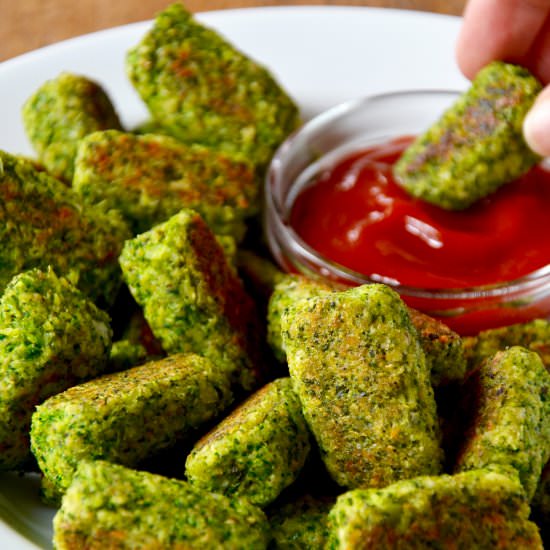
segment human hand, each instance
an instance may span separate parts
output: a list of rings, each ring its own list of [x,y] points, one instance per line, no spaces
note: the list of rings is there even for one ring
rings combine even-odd
[[[537,76],[546,87],[539,95],[537,100],[525,119],[523,128],[526,141],[533,150],[544,156],[550,156],[550,0],[469,0],[464,15],[464,20],[457,43],[457,60],[460,68],[467,77],[473,78],[478,71],[489,62],[496,59],[518,64],[527,68]]]

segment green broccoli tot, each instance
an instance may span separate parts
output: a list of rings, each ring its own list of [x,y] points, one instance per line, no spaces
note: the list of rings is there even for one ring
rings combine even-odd
[[[465,353],[468,363],[468,369],[472,370],[499,351],[502,351],[511,346],[521,346],[539,354],[546,368],[550,371],[550,322],[545,319],[537,319],[524,323],[520,323],[503,327],[485,330],[474,336],[464,338],[465,348]]]
[[[541,159],[527,147],[522,134],[523,119],[543,86],[525,69],[515,65],[495,61],[480,71],[471,86],[439,120],[407,149],[395,166],[394,172],[403,187],[412,195],[449,210],[458,210],[466,208],[481,198],[493,192],[502,185],[522,175]]]
[[[464,377],[466,369],[462,340],[459,335],[439,321],[409,307],[411,320],[417,332],[420,344],[426,357],[426,362],[431,374],[431,382],[434,387],[442,386],[454,381],[461,381]],[[312,279],[302,275],[280,274],[276,277],[272,277],[273,291],[268,302],[267,321],[267,339],[276,358],[281,362],[286,361],[286,354],[283,347],[283,341],[281,331],[281,318],[284,312],[298,300],[321,295],[325,293],[339,290],[325,282]]]
[[[78,140],[92,132],[107,129],[121,129],[121,124],[110,100],[100,85],[85,77],[68,73],[62,73],[56,78],[45,83],[28,99],[23,108],[23,120],[27,134],[41,161],[50,174],[67,182],[71,182],[74,170],[74,161]]]
[[[512,467],[517,470],[521,482],[529,499],[533,496],[544,465],[550,458],[550,377],[537,354],[517,345],[499,353],[485,362],[469,376],[465,392],[467,400],[470,395],[472,403],[465,409],[470,411],[471,417],[464,441],[456,462],[455,471],[463,471],[497,465]]]
[[[230,500],[224,496],[201,491],[184,482],[98,460],[81,463],[54,519],[54,545],[57,550],[96,549],[183,549],[200,548],[206,550],[217,550],[222,548],[228,550],[266,550],[270,528],[262,511],[243,499]]]
[[[63,494],[69,486],[78,463],[86,459],[104,459],[130,467],[137,466],[141,461],[189,436],[195,429],[215,417],[230,404],[232,397],[227,378],[206,359],[195,355],[177,354],[158,361],[153,361],[131,369],[101,377],[73,387],[48,399],[38,407],[32,418],[31,437],[32,450],[49,486],[49,498]]]
[[[406,307],[397,294],[386,285],[368,284],[341,292],[328,293],[299,301],[282,315],[283,342],[294,387],[302,403],[305,418],[318,443],[324,462],[335,481],[346,488],[381,487],[398,480],[418,475],[433,474],[440,472],[442,454],[440,449],[435,400],[424,356]]]
[[[105,307],[112,305],[122,281],[118,258],[124,242],[130,235],[128,228],[116,212],[104,210],[102,206],[84,208],[76,194],[57,180],[43,172],[37,171],[32,163],[0,151],[0,292],[14,275],[36,267],[44,270],[51,266],[98,304]]]
[[[401,481],[382,489],[359,489],[345,493],[339,497],[329,516],[330,535],[326,546],[326,550],[365,550],[373,548],[419,550],[431,548],[464,550],[477,549],[492,549],[513,550],[522,549],[543,550],[542,542],[536,525],[528,520],[529,507],[518,479],[502,473],[486,470],[474,470],[466,473],[433,477],[426,476]]]
[[[169,137],[148,134],[139,136],[114,130],[92,133],[80,141],[76,158],[73,187],[86,203],[91,204],[107,201],[108,206],[119,210],[133,229],[134,234],[139,234],[166,220],[185,206],[198,211],[216,234],[232,235],[240,240],[245,232],[245,219],[258,211],[259,186],[253,167],[248,163],[197,145],[184,145]]]
[[[144,309],[145,318],[167,353],[194,352],[208,357],[235,383],[249,390],[256,384],[260,359],[255,305],[245,292],[241,282],[228,262],[217,240],[199,214],[191,210],[184,209],[167,221],[125,243],[120,262],[125,279],[135,299]]]
[[[237,153],[252,161],[257,166],[264,167],[270,159],[275,149],[299,123],[298,109],[266,69],[245,56],[214,31],[200,24],[177,2],[158,14],[153,27],[140,43],[127,54],[127,68],[130,79],[148,107],[154,119],[180,141],[208,145],[228,153]]]
[[[230,496],[245,497],[252,503],[262,507],[270,503],[288,486],[295,481],[305,462],[310,449],[308,428],[302,415],[300,404],[292,389],[290,378],[282,378],[272,382],[257,392],[195,445],[186,461],[186,475],[189,482],[198,488]]]
[[[0,470],[16,468],[30,455],[29,433],[31,425],[31,417],[35,407],[49,397],[73,385],[101,374],[107,366],[112,334],[109,316],[100,310],[65,279],[57,277],[51,269],[45,272],[35,269],[17,275],[9,284],[0,300]]]

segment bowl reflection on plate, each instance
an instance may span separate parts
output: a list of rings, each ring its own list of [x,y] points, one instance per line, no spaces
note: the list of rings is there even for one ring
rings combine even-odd
[[[290,225],[290,213],[296,198],[305,184],[311,180],[312,165],[316,172],[353,152],[357,152],[400,136],[418,134],[434,122],[457,97],[457,91],[406,91],[372,96],[338,105],[310,121],[284,142],[272,160],[266,179],[266,202],[265,225],[270,248],[279,265],[286,271],[299,272],[345,285],[356,285],[375,282],[383,282],[393,287],[409,305],[441,320],[462,334],[474,334],[483,329],[523,322],[550,315],[550,264],[516,280],[490,285],[467,288],[443,289],[421,288],[402,285],[392,280],[353,271],[324,257],[302,239]]]

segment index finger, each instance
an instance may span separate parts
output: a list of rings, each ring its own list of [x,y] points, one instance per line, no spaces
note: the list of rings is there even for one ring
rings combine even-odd
[[[469,0],[464,15],[464,20],[457,43],[457,61],[464,74],[472,79],[478,71],[489,62],[497,59],[512,62],[517,61],[525,57],[531,47],[534,43],[550,12],[550,0]]]

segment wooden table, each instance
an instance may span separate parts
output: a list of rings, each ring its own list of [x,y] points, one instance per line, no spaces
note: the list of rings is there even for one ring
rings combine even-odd
[[[82,34],[118,25],[152,18],[155,13],[168,5],[171,0],[0,0],[2,15],[0,23],[0,61],[57,41]],[[183,2],[192,12],[231,8],[276,5],[353,5],[387,7],[406,9],[414,9],[459,15],[464,8],[465,0],[291,0],[282,1],[254,0],[187,0]]]

